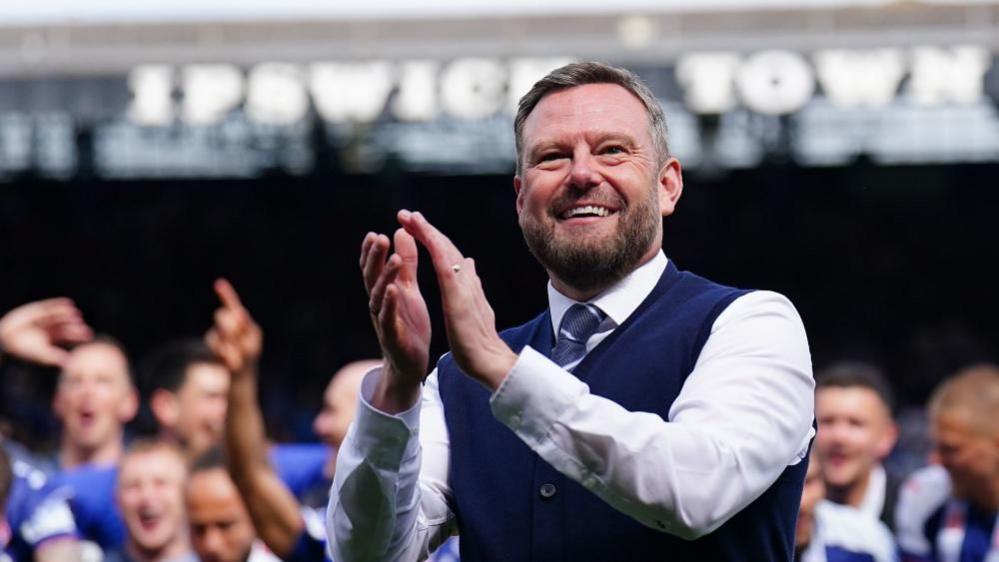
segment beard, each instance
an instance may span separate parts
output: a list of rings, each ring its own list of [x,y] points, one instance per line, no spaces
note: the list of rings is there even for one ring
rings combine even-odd
[[[551,202],[544,220],[537,220],[522,212],[519,221],[526,244],[533,255],[552,275],[570,287],[585,293],[598,292],[621,280],[639,266],[659,234],[662,220],[656,189],[650,188],[648,197],[632,205],[627,205],[624,199],[615,194],[614,204],[617,208],[617,227],[610,236],[571,236],[555,231],[557,222],[556,209],[563,209],[585,194],[576,192],[568,193]],[[587,200],[593,201],[593,193],[588,193]]]

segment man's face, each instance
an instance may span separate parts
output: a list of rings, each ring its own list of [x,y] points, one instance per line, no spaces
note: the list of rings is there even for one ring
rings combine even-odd
[[[357,390],[348,387],[352,386],[349,382],[342,380],[346,377],[337,376],[330,383],[325,392],[321,410],[314,420],[313,429],[322,442],[337,449],[344,439],[348,429],[355,416],[357,404]]]
[[[183,460],[177,452],[164,448],[159,448],[127,455],[119,469],[117,498],[125,524],[132,542],[143,551],[159,551],[184,540],[184,521],[183,490],[186,468]]]
[[[69,359],[61,374],[53,403],[54,410],[62,422],[64,433],[73,444],[84,449],[93,450],[105,445],[113,439],[119,439],[122,426],[134,417],[137,407],[137,400],[129,380],[127,360],[117,348],[109,344],[99,342],[78,347],[72,351]]]
[[[815,509],[817,505],[825,496],[825,488],[819,464],[813,454],[808,467],[804,484],[799,513],[796,526],[796,538],[795,545],[798,550],[802,550],[810,544],[814,533],[815,521]]]
[[[933,418],[931,431],[934,445],[934,453],[951,477],[954,496],[964,499],[973,499],[984,491],[991,489],[999,474],[999,436],[984,436],[980,420],[977,426],[965,412],[945,410],[937,413]]]
[[[188,367],[184,383],[176,392],[177,408],[177,420],[176,431],[189,455],[195,457],[220,442],[224,428],[230,379],[228,371],[220,365],[208,363],[196,363]]]
[[[868,475],[873,466],[888,455],[896,440],[897,432],[887,407],[873,390],[861,386],[841,387],[831,386],[821,388],[817,391],[815,408],[818,425],[816,448],[826,483],[837,488],[853,486]]]
[[[661,217],[672,212],[675,199],[669,194],[680,185],[679,164],[672,159],[660,166],[651,136],[648,115],[642,102],[622,87],[611,84],[590,84],[555,92],[543,98],[525,121],[523,129],[523,172],[515,181],[519,221],[529,248],[556,280],[583,292],[602,289],[618,280],[655,254],[661,246],[662,230]]]
[[[244,562],[248,556],[255,537],[255,531],[242,499],[225,469],[219,468],[196,472],[190,479],[187,490],[187,505],[192,546],[202,562]]]

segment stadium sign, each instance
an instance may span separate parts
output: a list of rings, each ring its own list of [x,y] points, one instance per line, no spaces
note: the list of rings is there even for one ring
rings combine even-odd
[[[292,125],[304,119],[312,106],[327,123],[371,122],[386,113],[403,122],[426,122],[445,115],[459,119],[479,119],[514,110],[518,98],[544,73],[572,59],[567,57],[510,59],[460,58],[446,64],[432,60],[349,62],[319,62],[306,65],[265,61],[245,71],[232,64],[142,65],[132,70],[127,80],[133,96],[127,114],[135,124],[150,126],[166,125],[178,118],[187,125],[217,124],[232,110],[241,106],[250,120],[267,125]],[[793,114],[806,106],[819,91],[837,107],[886,107],[902,92],[917,106],[977,103],[985,96],[985,77],[992,64],[991,52],[980,46],[968,45],[948,47],[887,48],[870,50],[820,49],[808,57],[790,50],[767,50],[746,55],[734,52],[693,52],[680,57],[673,70],[680,91],[656,92],[665,99],[680,99],[692,113],[721,115],[742,106],[754,112],[770,115]]]

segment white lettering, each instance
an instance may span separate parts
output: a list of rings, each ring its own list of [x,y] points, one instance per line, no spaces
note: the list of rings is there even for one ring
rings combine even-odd
[[[789,114],[799,110],[808,102],[814,92],[815,84],[813,72],[804,57],[793,51],[771,50],[754,54],[743,63],[736,74],[736,85],[742,100],[751,110],[761,113],[773,115]]]
[[[383,109],[393,86],[392,70],[389,62],[375,61],[364,63],[319,63],[312,65],[310,75],[310,90],[319,115],[327,121],[339,123],[354,121],[367,122],[376,119]]]
[[[444,109],[454,117],[465,119],[477,119],[491,116],[503,108],[506,100],[506,71],[498,60],[481,58],[467,58],[454,61],[444,71],[441,78],[441,96]]]
[[[184,96],[182,106],[182,119],[187,123],[194,125],[207,125],[220,122],[228,112],[239,105],[243,98],[243,75],[239,68],[233,65],[220,64],[194,65],[185,67],[182,71],[182,84]]]
[[[302,71],[298,66],[284,63],[263,63],[254,67],[249,74],[245,108],[247,115],[252,119],[260,123],[272,125],[291,125],[302,119],[308,111],[309,101],[303,82]]]
[[[135,68],[131,71],[128,80],[129,87],[133,94],[133,98],[127,111],[128,118],[139,125],[152,126],[160,126],[169,124],[174,116],[172,94],[174,74],[171,66],[161,65],[144,65]]]
[[[400,74],[399,89],[393,104],[393,114],[401,120],[414,122],[432,120],[437,114],[437,96],[436,83],[440,66],[438,62],[430,60],[407,61],[400,66]]]
[[[736,53],[724,52],[714,53],[694,53],[681,57],[676,68],[677,79],[685,90],[685,102],[692,111],[702,114],[721,114],[733,109],[737,102],[733,88],[733,77],[739,64],[740,58]]]
[[[815,65],[819,82],[826,96],[835,104],[842,107],[853,107],[858,106],[881,107],[888,105],[893,99],[906,70],[902,52],[897,49],[883,49],[860,51],[836,49],[818,51],[814,56]]]
[[[918,47],[913,50],[910,90],[914,101],[920,105],[927,106],[947,103],[970,104],[979,101],[983,95],[984,76],[988,69],[990,61],[989,54],[985,48],[973,46],[962,46],[949,49],[930,47]]]

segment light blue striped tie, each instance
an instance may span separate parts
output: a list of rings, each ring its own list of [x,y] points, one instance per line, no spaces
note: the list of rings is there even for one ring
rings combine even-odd
[[[552,351],[551,359],[563,367],[577,363],[586,353],[586,342],[594,334],[606,315],[597,306],[585,304],[574,304],[566,312],[561,321],[557,342]]]

